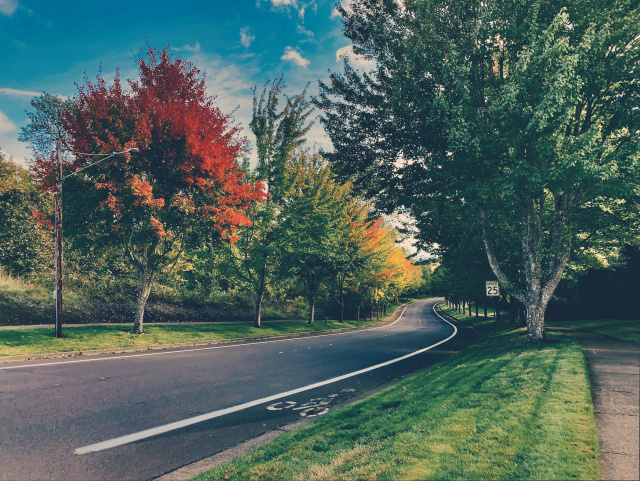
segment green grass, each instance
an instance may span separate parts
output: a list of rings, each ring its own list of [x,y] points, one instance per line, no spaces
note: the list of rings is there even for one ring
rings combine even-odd
[[[331,319],[326,325],[324,320],[317,320],[313,326],[304,321],[280,321],[264,322],[262,328],[256,328],[250,323],[220,323],[201,325],[145,325],[143,335],[133,334],[131,325],[63,327],[63,337],[59,339],[53,337],[53,329],[47,328],[14,329],[0,330],[0,357],[4,356],[96,350],[104,350],[134,347],[142,347],[208,341],[283,335],[368,326],[381,321],[375,319],[371,321],[345,321],[343,324]],[[390,317],[393,313],[397,305],[393,305],[387,312]]]
[[[549,333],[550,343],[529,346],[525,341],[524,330],[511,328],[504,321],[497,326],[491,321],[455,314],[458,318],[474,324],[483,334],[474,345],[464,351],[372,396],[330,413],[296,431],[284,435],[254,451],[196,477],[196,481],[215,480],[382,480],[599,479],[598,444],[586,366],[582,352],[575,341],[560,333]]]
[[[640,320],[599,319],[595,320],[582,320],[558,322],[554,321],[549,325],[560,327],[564,327],[607,335],[620,340],[634,342],[640,344]]]

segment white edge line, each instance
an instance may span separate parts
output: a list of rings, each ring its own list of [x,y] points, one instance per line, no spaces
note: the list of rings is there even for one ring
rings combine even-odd
[[[127,444],[165,433],[246,409],[264,403],[330,384],[392,364],[420,354],[448,341],[457,334],[457,327],[438,314],[435,309],[436,303],[433,308],[435,314],[454,328],[453,334],[444,340],[422,349],[400,357],[356,371],[309,385],[230,407],[156,427],[75,449],[75,454],[83,454],[100,451]],[[402,317],[404,310],[398,319]]]
[[[400,316],[396,320],[391,323],[368,328],[346,330],[342,332],[303,336],[272,340],[259,340],[251,341],[250,339],[240,343],[232,343],[233,339],[226,339],[226,341],[232,341],[228,344],[188,349],[174,348],[176,349],[167,348],[167,351],[135,354],[125,354],[117,356],[72,360],[56,361],[47,363],[29,364],[24,364],[13,366],[0,367],[0,370],[25,369],[37,367],[61,365],[66,364],[119,360],[137,357],[168,355],[199,351],[202,351],[260,344],[284,342],[305,339],[313,339],[321,337],[352,334],[367,331],[391,327],[400,320],[405,309],[417,301],[413,301],[405,306]],[[0,358],[1,363],[3,358]]]

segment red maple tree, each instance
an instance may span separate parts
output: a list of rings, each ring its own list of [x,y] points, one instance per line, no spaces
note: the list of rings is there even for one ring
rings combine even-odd
[[[239,167],[237,158],[247,149],[231,116],[223,114],[207,94],[204,75],[192,64],[170,55],[167,48],[161,51],[151,47],[138,61],[140,80],[128,82],[131,89],[124,91],[118,72],[110,86],[99,76],[96,83],[87,82],[79,88],[74,111],[65,113],[63,123],[70,140],[67,147],[71,152],[97,154],[123,151],[135,147],[139,152],[119,155],[101,161],[65,181],[65,225],[69,223],[70,211],[76,228],[86,227],[86,231],[121,245],[138,272],[138,288],[134,332],[141,333],[145,306],[155,275],[174,264],[185,248],[203,232],[213,232],[219,237],[233,239],[236,227],[250,223],[244,211],[264,197],[261,186],[248,181]],[[74,154],[64,167],[67,173],[76,172],[101,158]],[[52,158],[38,160],[37,169],[44,187],[51,184]]]

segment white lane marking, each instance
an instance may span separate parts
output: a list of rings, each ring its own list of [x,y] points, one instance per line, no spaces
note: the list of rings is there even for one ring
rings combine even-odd
[[[327,385],[387,366],[415,356],[427,351],[448,341],[457,334],[457,327],[437,313],[434,306],[434,313],[454,328],[453,334],[445,339],[427,347],[400,357],[359,370],[323,381],[248,402],[178,421],[97,443],[75,449],[75,454],[83,454],[105,450],[145,439],[206,421],[262,404],[280,399],[313,389]]]
[[[415,301],[406,305],[397,320],[389,324],[369,328],[309,336],[296,337],[281,339],[241,343],[240,343],[189,349],[177,349],[158,352],[105,357],[62,361],[57,361],[48,363],[28,364],[14,366],[0,367],[0,370],[5,370],[51,366],[65,364],[81,363],[101,361],[122,360],[130,358],[176,354],[227,348],[260,344],[274,343],[291,341],[303,339],[342,335],[353,334],[361,332],[386,328],[390,327],[399,322],[406,308],[418,301]]]

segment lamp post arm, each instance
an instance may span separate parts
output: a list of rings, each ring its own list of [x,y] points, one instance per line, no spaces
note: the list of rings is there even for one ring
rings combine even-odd
[[[126,150],[119,152],[115,152],[110,154],[106,157],[84,167],[62,178],[61,180],[64,180],[85,170],[110,158],[121,154],[133,152],[138,152],[138,148],[130,148]],[[103,154],[92,154],[95,155],[105,155]],[[89,154],[82,154],[85,155],[91,155]]]

